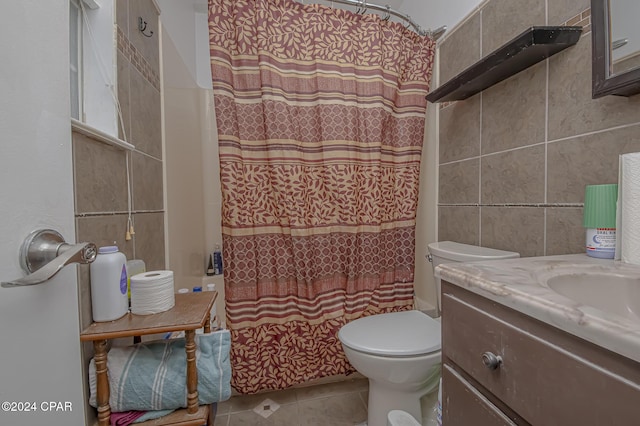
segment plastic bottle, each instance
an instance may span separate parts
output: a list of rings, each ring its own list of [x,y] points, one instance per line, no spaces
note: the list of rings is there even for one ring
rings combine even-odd
[[[219,275],[223,273],[222,254],[219,244],[216,244],[214,249],[213,256],[214,275]]]
[[[146,272],[146,267],[144,261],[139,259],[134,259],[126,261],[127,276],[128,294],[129,304],[131,299],[131,277],[137,274]]]
[[[206,272],[207,277],[208,276],[212,276],[216,273],[215,272],[213,264],[213,255],[209,255],[208,264]]]
[[[215,300],[214,302],[210,312],[210,320],[211,328],[213,329],[218,327],[218,323],[216,315],[217,315],[216,304]],[[211,291],[209,292],[215,291],[215,283],[211,283],[206,286],[207,290],[205,291]]]
[[[93,316],[93,320],[97,322],[103,322],[115,320],[121,317],[127,313],[129,307],[126,262],[126,258],[124,254],[118,251],[118,246],[108,246],[99,248],[97,257],[94,262],[90,264],[91,294]]]

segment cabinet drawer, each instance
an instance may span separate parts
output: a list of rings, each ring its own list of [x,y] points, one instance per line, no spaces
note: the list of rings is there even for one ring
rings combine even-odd
[[[485,397],[462,377],[456,371],[444,363],[442,372],[443,382],[443,389],[447,397],[446,401],[443,405],[443,419],[442,424],[449,426],[466,426],[470,425],[479,426],[517,426]]]
[[[640,364],[598,347],[489,300],[444,282],[442,298],[443,318],[442,322],[443,358],[459,367],[483,387],[529,423],[542,426],[563,425],[625,425],[638,424],[640,417]],[[488,351],[502,358],[502,364],[492,371],[483,364],[482,355]]]

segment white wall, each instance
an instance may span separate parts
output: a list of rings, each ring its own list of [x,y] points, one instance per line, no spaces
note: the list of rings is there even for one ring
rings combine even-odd
[[[448,30],[452,29],[484,0],[404,0],[399,8],[402,12],[407,14],[424,29],[430,29],[434,30],[442,26],[447,26]]]
[[[219,294],[217,301],[217,310],[220,314],[220,319],[224,321],[224,285],[222,276],[206,277],[205,272],[207,255],[212,252],[215,244],[221,244],[221,192],[220,188],[216,125],[212,90],[203,88],[195,81],[167,32],[163,31],[164,121],[167,183],[165,187],[166,192],[167,226],[167,268],[174,271],[176,286],[189,288],[214,283]]]
[[[75,242],[69,86],[69,0],[24,0],[3,3],[0,15],[0,130],[0,219],[0,281],[7,281],[23,276],[18,260],[18,250],[24,238],[33,230],[39,228],[55,228],[70,242]],[[80,352],[76,267],[68,265],[51,280],[41,285],[19,288],[0,288],[0,393],[2,401],[35,402],[36,412],[0,412],[0,425],[22,426],[43,425],[63,426],[84,424],[84,402]],[[54,412],[44,411],[41,404],[46,401],[69,402],[72,411]]]

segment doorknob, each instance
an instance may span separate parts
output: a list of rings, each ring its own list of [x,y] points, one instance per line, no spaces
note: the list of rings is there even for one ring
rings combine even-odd
[[[6,288],[39,284],[51,279],[57,272],[70,263],[90,263],[95,260],[97,253],[97,246],[93,243],[67,244],[61,234],[54,230],[48,229],[32,231],[22,243],[19,254],[21,267],[29,275],[12,281],[0,283],[2,287]]]

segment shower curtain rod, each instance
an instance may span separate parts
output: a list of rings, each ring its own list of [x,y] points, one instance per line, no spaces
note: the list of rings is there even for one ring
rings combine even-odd
[[[396,16],[402,19],[412,26],[417,33],[422,36],[425,35],[436,40],[447,30],[446,26],[439,27],[435,30],[424,30],[408,15],[391,8],[388,4],[384,6],[372,3],[369,3],[365,0],[332,0],[331,2],[339,3],[348,5],[358,7],[358,11],[355,13],[364,13],[368,8],[389,13],[387,14]]]

